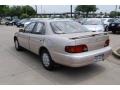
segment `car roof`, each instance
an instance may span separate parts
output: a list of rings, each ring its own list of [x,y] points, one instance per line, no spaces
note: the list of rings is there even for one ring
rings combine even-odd
[[[86,18],[86,20],[101,20],[101,18]]]
[[[34,22],[47,22],[60,21],[75,21],[70,18],[66,19],[62,18],[39,18],[41,19],[31,20],[29,21]]]

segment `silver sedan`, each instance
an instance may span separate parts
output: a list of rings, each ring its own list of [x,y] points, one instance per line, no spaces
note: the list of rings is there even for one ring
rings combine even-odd
[[[79,23],[72,20],[58,19],[48,19],[44,20],[39,20],[32,22],[23,29],[20,29],[18,33],[17,31],[14,36],[15,47],[17,50],[21,50],[23,48],[27,49],[34,53],[38,55],[40,55],[40,60],[42,61],[42,65],[48,70],[52,70],[54,69],[56,64],[67,65],[65,66],[75,67],[79,67],[94,63],[95,62],[102,61],[106,59],[111,53],[111,48],[109,45],[109,37],[107,33],[99,32],[92,32],[88,31],[85,27],[79,24]]]
[[[105,30],[105,29],[102,19],[98,18],[88,18],[81,24],[84,26],[90,31],[97,32],[104,32]]]

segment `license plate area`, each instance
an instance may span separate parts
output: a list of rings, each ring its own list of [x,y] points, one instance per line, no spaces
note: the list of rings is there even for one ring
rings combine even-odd
[[[104,59],[104,54],[99,55],[95,56],[94,61],[96,62],[105,60]]]

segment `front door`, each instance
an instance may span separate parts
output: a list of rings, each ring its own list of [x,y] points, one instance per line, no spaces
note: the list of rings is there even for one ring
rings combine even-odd
[[[18,36],[19,44],[23,47],[27,49],[29,49],[29,43],[30,35],[32,31],[35,26],[35,25],[34,21],[33,23],[31,23],[27,26],[25,27],[25,31],[24,32],[20,32]]]

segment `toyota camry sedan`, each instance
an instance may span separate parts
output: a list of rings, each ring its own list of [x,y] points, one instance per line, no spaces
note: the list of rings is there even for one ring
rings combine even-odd
[[[77,22],[73,21],[74,20],[56,19],[50,19],[46,20],[39,20],[32,22],[25,27],[24,29],[20,29],[18,33],[17,31],[14,36],[14,41],[16,50],[20,50],[23,48],[27,49],[32,52],[40,56],[40,59],[44,68],[48,70],[52,70],[54,69],[56,65],[63,65],[71,67],[79,67],[88,65],[94,63],[94,62],[103,61],[111,54],[111,48],[109,45],[109,37],[107,33],[101,32],[91,32],[88,30],[83,26]]]

